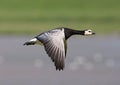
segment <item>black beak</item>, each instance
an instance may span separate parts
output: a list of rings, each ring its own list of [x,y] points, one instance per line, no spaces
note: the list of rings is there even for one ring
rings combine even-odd
[[[97,33],[92,33],[94,35]]]

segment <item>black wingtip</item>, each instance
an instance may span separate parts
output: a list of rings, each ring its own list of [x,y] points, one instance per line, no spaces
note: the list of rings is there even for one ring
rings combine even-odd
[[[62,67],[56,67],[56,70],[63,71],[64,68]]]
[[[58,68],[55,70],[59,71],[63,71],[63,69]]]

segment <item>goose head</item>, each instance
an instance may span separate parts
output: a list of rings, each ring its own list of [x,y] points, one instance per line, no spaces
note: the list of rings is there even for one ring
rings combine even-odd
[[[84,31],[84,35],[88,36],[91,35],[95,35],[95,33],[90,29],[88,29]]]

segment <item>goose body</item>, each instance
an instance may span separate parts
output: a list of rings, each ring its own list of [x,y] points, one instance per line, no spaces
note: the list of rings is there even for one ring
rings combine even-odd
[[[71,36],[76,34],[81,35],[92,35],[96,33],[94,33],[90,30],[74,30],[69,28],[61,27],[62,28],[58,28],[42,33],[39,35],[35,37],[29,41],[24,43],[24,45],[30,45],[39,44],[44,46],[46,52],[51,59],[54,63],[56,68],[56,70],[63,70],[65,66],[65,61],[67,49],[67,45],[66,40]]]

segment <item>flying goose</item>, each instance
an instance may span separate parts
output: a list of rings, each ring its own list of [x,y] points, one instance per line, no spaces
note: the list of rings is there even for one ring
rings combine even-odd
[[[65,66],[65,61],[67,49],[67,44],[66,42],[69,37],[73,35],[93,35],[96,33],[92,32],[93,31],[89,29],[87,30],[74,30],[69,28],[63,27],[58,27],[60,28],[56,28],[54,29],[40,34],[29,41],[24,43],[24,45],[32,45],[39,44],[44,46],[46,52],[51,59],[54,63],[56,68],[56,70],[63,70]]]

